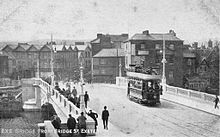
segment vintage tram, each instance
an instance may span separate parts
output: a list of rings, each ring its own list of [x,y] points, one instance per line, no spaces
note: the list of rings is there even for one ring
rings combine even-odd
[[[137,101],[137,102],[142,104],[142,103],[146,104],[153,105],[160,103],[160,96],[162,93],[162,86],[160,86],[161,78],[161,76],[159,75],[146,74],[133,72],[127,72],[128,79],[128,83],[127,94],[129,99]]]

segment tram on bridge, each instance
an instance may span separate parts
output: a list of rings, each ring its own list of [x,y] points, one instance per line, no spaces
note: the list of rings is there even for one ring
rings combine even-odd
[[[146,74],[134,72],[131,72],[127,71],[128,81],[127,95],[130,100],[134,100],[141,104],[145,104],[154,105],[160,103],[160,95],[162,95],[162,86],[160,86],[161,78],[161,76],[159,75]]]

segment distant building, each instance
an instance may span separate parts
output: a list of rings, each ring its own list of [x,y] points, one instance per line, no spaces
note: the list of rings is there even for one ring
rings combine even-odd
[[[82,65],[84,69],[83,71],[84,73],[84,77],[86,81],[91,81],[92,75],[91,71],[92,63],[92,54],[91,45],[88,43],[84,43],[84,45],[76,45],[76,46],[78,49],[78,54],[79,66],[81,66]]]
[[[140,33],[138,33],[134,35],[124,43],[124,48],[126,53],[125,60],[125,65],[126,69],[130,69],[134,66],[141,66],[144,68],[153,68],[157,73],[162,75],[162,62],[161,64],[162,59],[163,39],[165,40],[166,50],[166,59],[167,61],[166,66],[166,70],[165,75],[166,73],[167,84],[168,84],[180,87],[184,86],[183,85],[183,67],[182,69],[183,63],[183,40],[179,39],[176,35],[176,33],[172,30],[171,30],[167,33],[162,34],[160,33],[151,33],[147,30]]]
[[[125,67],[125,62],[124,55],[125,57],[124,51],[123,49],[119,49],[114,48],[110,49],[103,49],[95,55],[93,57],[92,74],[93,72],[93,82],[102,82],[100,83],[106,82],[111,83],[115,83],[116,79],[116,77],[120,75],[125,76],[124,65]]]
[[[204,92],[215,94],[220,94],[218,93],[219,87],[219,48],[217,47],[211,47],[213,48],[208,47],[208,48],[193,49],[192,51],[195,56],[196,56],[195,61],[195,73],[188,74],[187,76],[185,75],[186,80],[186,84],[188,82],[187,88],[188,86],[188,88]],[[187,69],[185,68],[184,68],[185,70]]]
[[[92,56],[93,56],[103,49],[110,48],[122,48],[122,43],[126,40],[128,39],[128,34],[115,35],[111,35],[107,34],[106,35],[102,34],[97,34],[97,38],[91,41],[90,44],[91,42]]]
[[[56,45],[55,41],[52,44],[48,43],[44,45],[30,45],[26,43],[18,43],[18,45],[5,45],[1,50],[2,53],[9,55],[12,61],[9,66],[9,70],[12,70],[11,75],[15,75],[14,78],[34,77],[38,75],[40,75],[40,77],[49,78],[50,78],[51,74],[51,59],[53,58],[54,62],[53,64],[55,75],[55,79],[59,80],[62,79],[69,79],[75,76],[73,76],[74,71],[78,70],[78,51],[77,47],[73,46],[61,45]],[[40,73],[38,74],[38,69]]]
[[[3,78],[8,76],[9,70],[9,63],[8,65],[9,61],[8,63],[9,57],[6,55],[4,55],[0,54],[0,77]]]

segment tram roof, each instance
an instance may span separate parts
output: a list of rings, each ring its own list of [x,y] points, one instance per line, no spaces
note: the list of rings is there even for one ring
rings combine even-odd
[[[127,72],[127,76],[130,77],[132,77],[145,80],[160,80],[161,79],[161,75],[153,75],[140,73],[134,72]]]

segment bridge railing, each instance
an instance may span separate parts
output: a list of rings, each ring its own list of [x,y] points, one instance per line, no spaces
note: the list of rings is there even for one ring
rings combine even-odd
[[[193,90],[181,88],[172,86],[166,85],[166,92],[171,94],[175,94],[181,96],[187,97],[189,98],[198,99],[209,102],[213,102],[214,98],[215,100],[215,95],[208,94],[206,93]],[[128,79],[124,77],[116,77],[116,84],[117,86],[126,87],[128,82]]]
[[[166,92],[169,93],[176,94],[182,96],[188,97],[191,98],[198,99],[209,102],[213,102],[215,98],[215,95],[208,94],[203,92],[196,91],[188,89],[181,88],[172,86],[166,85]]]
[[[116,77],[116,84],[117,86],[121,86],[126,87],[128,84],[128,79],[124,77]]]
[[[79,116],[80,112],[81,112],[79,108],[77,107],[64,96],[61,94],[60,94],[58,90],[52,88],[51,85],[50,85],[41,79],[38,79],[39,85],[41,85],[41,86],[46,92],[47,96],[57,103],[59,107],[62,107],[62,110],[66,116],[67,118],[69,113],[70,114],[74,117],[77,118]],[[95,135],[94,128],[95,124],[93,119],[89,117],[87,117],[87,130],[91,132],[87,135]],[[61,105],[63,106],[60,106]]]

